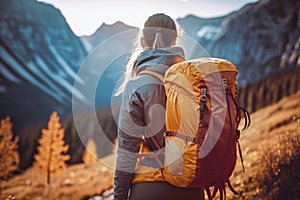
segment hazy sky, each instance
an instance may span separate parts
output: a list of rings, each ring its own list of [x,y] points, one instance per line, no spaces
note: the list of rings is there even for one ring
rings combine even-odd
[[[170,16],[175,19],[181,17],[191,14],[201,17],[212,17],[224,15],[239,9],[249,2],[255,2],[258,0],[38,0],[52,4],[56,7],[61,10],[62,13],[71,27],[74,33],[79,36],[84,35],[90,35],[104,22],[108,24],[111,24],[117,21],[122,21],[127,24],[132,26],[141,27],[146,19],[151,15],[155,13],[162,12]]]

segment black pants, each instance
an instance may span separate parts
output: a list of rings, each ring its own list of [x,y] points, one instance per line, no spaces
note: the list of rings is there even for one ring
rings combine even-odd
[[[132,200],[204,200],[204,194],[203,189],[199,188],[192,189],[186,188],[182,188],[176,187],[168,183],[164,182],[146,182],[144,183],[140,183],[132,185],[129,199]]]

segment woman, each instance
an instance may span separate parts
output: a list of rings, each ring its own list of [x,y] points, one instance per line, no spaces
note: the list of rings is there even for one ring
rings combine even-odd
[[[142,200],[153,199],[157,200],[164,199],[196,199],[198,200],[203,198],[203,190],[198,188],[194,189],[187,189],[175,187],[164,181],[162,170],[163,164],[163,154],[161,154],[164,146],[164,142],[165,100],[166,102],[165,91],[160,76],[163,77],[167,69],[172,65],[179,62],[184,61],[184,51],[179,47],[175,47],[178,33],[175,22],[168,16],[164,14],[156,14],[149,17],[144,25],[143,31],[143,35],[140,40],[142,51],[137,57],[134,57],[129,61],[123,84],[118,92],[122,92],[122,102],[119,117],[118,146],[114,184],[114,196],[115,200],[124,200],[128,198],[132,200]],[[156,156],[144,156],[142,159],[140,153],[148,152],[148,155],[156,154]]]

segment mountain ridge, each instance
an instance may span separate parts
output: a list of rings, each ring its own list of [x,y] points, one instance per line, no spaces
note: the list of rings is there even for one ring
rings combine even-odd
[[[31,156],[35,147],[34,142],[38,137],[42,125],[53,111],[57,111],[62,119],[66,118],[71,112],[71,104],[72,96],[81,101],[85,98],[81,91],[77,91],[73,89],[74,80],[77,79],[80,84],[84,84],[84,80],[76,75],[81,63],[87,54],[81,42],[72,31],[61,12],[51,5],[33,0],[4,0],[0,2],[1,9],[0,18],[0,81],[1,94],[0,104],[1,108],[0,119],[9,115],[13,123],[13,132],[20,137],[19,147],[19,151],[25,153],[21,158],[21,168],[27,167],[33,159]]]
[[[300,37],[300,13],[299,15],[300,5],[299,1],[262,0],[254,4],[249,5],[225,19],[221,27],[223,31],[219,33],[213,44],[211,44],[208,50],[212,56],[222,57],[231,61],[240,68],[239,82],[244,85],[248,82],[253,82],[258,81],[271,74],[289,71],[300,63],[299,56],[299,48],[296,44]],[[294,46],[293,53],[287,54],[285,59],[282,55],[287,51],[287,46]],[[292,62],[286,61],[291,58],[295,58]],[[248,67],[251,62],[252,67]]]

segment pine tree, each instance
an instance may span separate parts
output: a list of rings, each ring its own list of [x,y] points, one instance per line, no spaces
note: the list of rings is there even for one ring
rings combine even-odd
[[[18,169],[20,160],[19,159],[19,155],[17,150],[18,148],[18,136],[13,139],[12,128],[12,124],[9,117],[4,118],[6,119],[1,119],[0,130],[0,180],[9,178],[12,174],[14,172]]]
[[[47,184],[50,185],[51,174],[57,174],[66,168],[66,164],[65,162],[69,160],[70,156],[66,154],[68,150],[69,146],[64,143],[64,130],[61,126],[59,121],[59,117],[56,112],[53,112],[50,117],[48,124],[48,128],[42,130],[42,135],[39,141],[38,152],[35,156],[34,168],[43,173],[47,175]]]
[[[98,162],[97,157],[98,159],[97,148],[97,147],[93,139],[89,139],[87,143],[85,151],[83,155],[83,159],[82,157],[84,163],[94,163]]]

